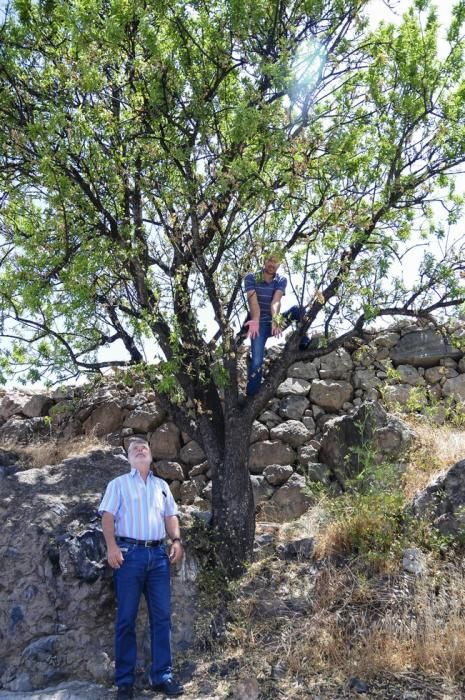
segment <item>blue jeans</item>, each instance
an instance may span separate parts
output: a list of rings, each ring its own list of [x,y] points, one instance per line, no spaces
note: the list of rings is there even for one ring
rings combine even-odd
[[[117,686],[134,684],[137,654],[136,635],[136,620],[141,594],[145,596],[149,615],[151,642],[151,656],[150,679],[155,685],[171,678],[172,664],[170,644],[171,624],[170,564],[164,546],[146,548],[139,545],[127,545],[121,542],[120,547],[123,553],[124,561],[120,569],[114,570],[114,580],[117,602],[115,641],[115,682]]]
[[[251,339],[251,361],[249,366],[248,379],[246,394],[249,396],[256,394],[261,384],[262,378],[262,367],[264,359],[266,342],[271,335],[272,327],[271,321],[267,322],[260,322],[258,335],[253,339]],[[286,321],[286,325],[289,325],[291,321],[300,321],[303,313],[304,309],[296,305],[281,314]],[[301,349],[305,349],[304,338],[301,344]]]

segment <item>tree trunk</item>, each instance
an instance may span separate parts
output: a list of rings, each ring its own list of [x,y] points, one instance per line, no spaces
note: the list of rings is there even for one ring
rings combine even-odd
[[[243,573],[247,561],[251,560],[255,530],[255,510],[253,494],[248,467],[248,456],[251,427],[249,422],[242,417],[227,425],[224,451],[220,459],[215,460],[212,477],[212,508],[213,524],[219,559],[227,575],[235,579]]]

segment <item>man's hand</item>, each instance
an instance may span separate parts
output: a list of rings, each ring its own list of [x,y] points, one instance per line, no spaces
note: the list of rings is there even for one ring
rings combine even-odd
[[[250,320],[245,323],[245,324],[248,328],[247,338],[253,339],[257,337],[259,334],[259,321],[255,320]]]
[[[170,551],[169,555],[170,563],[176,563],[182,559],[184,552],[182,544],[180,541],[176,541],[171,544]]]
[[[124,559],[123,555],[119,547],[115,544],[116,545],[109,546],[107,554],[107,560],[111,568],[115,569],[119,569],[123,563]]]

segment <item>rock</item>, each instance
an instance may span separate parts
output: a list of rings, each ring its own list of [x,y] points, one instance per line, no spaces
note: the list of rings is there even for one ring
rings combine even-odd
[[[391,348],[397,344],[400,339],[400,334],[393,332],[383,332],[373,338],[373,342],[376,347]]]
[[[174,461],[166,460],[159,460],[153,463],[154,473],[159,477],[163,479],[172,480],[184,481],[185,477],[184,472],[182,466],[178,463]]]
[[[305,396],[307,395],[311,385],[310,382],[303,379],[298,379],[294,377],[290,377],[279,385],[277,389],[276,394],[280,398],[288,395],[299,396]]]
[[[283,465],[273,464],[266,467],[263,472],[263,476],[265,477],[269,484],[275,486],[279,486],[286,482],[293,473],[293,469],[291,465]]]
[[[0,428],[0,441],[23,444],[27,444],[36,437],[45,435],[50,432],[50,427],[45,418],[33,418],[25,419],[14,415],[5,422]]]
[[[442,389],[443,395],[446,397],[451,397],[451,398],[465,402],[465,374],[461,374],[454,378],[447,379],[444,383]]]
[[[14,415],[21,413],[23,408],[28,402],[30,398],[28,395],[16,391],[12,391],[3,396],[0,402],[0,420],[6,421]]]
[[[277,549],[278,554],[280,558],[288,561],[297,560],[301,561],[302,560],[311,559],[313,552],[315,543],[314,538],[304,538],[298,540],[292,541],[284,545],[279,546]]]
[[[320,367],[320,379],[346,379],[352,370],[353,368],[353,362],[349,353],[344,348],[340,348],[322,357]]]
[[[364,391],[369,391],[375,389],[381,385],[381,381],[374,370],[370,369],[358,369],[354,372],[353,379],[353,385],[355,389],[361,389]]]
[[[205,460],[205,454],[203,450],[197,442],[192,440],[182,447],[179,454],[180,459],[186,464],[191,465],[195,465],[200,463]]]
[[[293,419],[297,420],[301,419],[310,402],[305,396],[293,396],[287,395],[280,402],[278,412],[280,417],[287,419]]]
[[[311,435],[314,435],[316,428],[315,422],[312,416],[307,416],[303,415],[302,422],[307,429]]]
[[[255,443],[250,447],[249,454],[249,469],[252,474],[261,474],[267,466],[273,464],[288,465],[294,463],[296,455],[293,449],[289,446],[277,441],[265,441]]]
[[[445,377],[446,372],[446,368],[440,367],[427,368],[424,375],[427,382],[431,384],[435,384],[439,382],[443,378]]]
[[[288,377],[308,380],[312,381],[314,379],[318,378],[318,370],[312,362],[297,362],[292,365],[288,370]]]
[[[197,486],[191,481],[186,481],[181,484],[180,490],[180,499],[183,504],[192,504],[198,494]]]
[[[409,402],[413,387],[409,385],[399,384],[400,385],[389,386],[385,387],[384,392],[384,397],[385,401],[388,406],[393,406],[398,403],[401,406],[405,406]]]
[[[412,365],[416,367],[431,367],[438,363],[440,359],[447,356],[458,359],[462,357],[462,352],[453,346],[439,333],[432,329],[426,329],[422,330],[418,330],[405,334],[391,351],[390,356],[395,365],[404,364]]]
[[[312,462],[307,465],[307,477],[309,481],[318,483],[329,484],[331,480],[331,471],[327,465],[319,462]]]
[[[361,694],[369,693],[369,687],[364,681],[357,677],[352,677],[349,682],[349,689]]]
[[[231,691],[231,700],[258,700],[260,693],[260,688],[256,678],[251,677],[246,679],[242,679],[233,684]]]
[[[191,479],[201,474],[205,474],[208,470],[208,461],[204,461],[199,464],[196,465],[190,469],[189,474],[188,474]]]
[[[274,427],[270,430],[270,434],[271,440],[279,440],[290,445],[295,448],[299,447],[309,440],[311,436],[310,432],[305,427],[302,422],[295,420],[288,420]]]
[[[311,384],[310,397],[311,401],[326,410],[333,411],[339,410],[346,401],[351,401],[353,394],[353,388],[350,382],[329,380],[316,380]]]
[[[417,516],[428,519],[444,534],[462,538],[465,533],[465,459],[456,463],[448,470],[439,475],[422,491],[416,496],[413,502],[413,510]]]
[[[98,436],[102,436],[117,431],[122,425],[126,413],[125,409],[122,409],[118,403],[111,401],[99,405],[93,410],[88,418],[83,422],[83,427],[86,434],[92,434]]]
[[[286,482],[284,485],[277,489],[268,503],[264,505],[264,514],[271,516],[271,519],[281,522],[290,521],[300,517],[303,513],[307,511],[311,503],[310,497],[302,491],[306,486],[304,477],[294,473]]]
[[[400,455],[411,445],[414,435],[405,423],[387,413],[378,402],[364,404],[352,415],[333,419],[322,439],[319,457],[320,461],[334,469],[342,470],[349,477],[357,475],[363,466],[363,455],[359,452],[366,445],[378,450],[377,458],[380,462],[389,457],[398,462]]]
[[[136,432],[148,433],[154,430],[161,425],[165,415],[165,411],[161,408],[157,402],[152,402],[136,408],[129,413],[124,420],[123,426],[131,428]]]
[[[84,681],[66,681],[55,686],[44,688],[39,691],[28,691],[22,687],[17,689],[20,693],[20,698],[17,692],[2,691],[0,696],[2,700],[113,700],[115,696],[113,690],[107,687]],[[13,684],[9,684],[9,688]]]
[[[255,420],[252,425],[250,441],[251,444],[255,442],[269,440],[269,432],[268,428],[259,421]],[[279,422],[279,418],[277,415],[276,417]]]
[[[402,564],[403,570],[416,575],[420,575],[426,572],[426,559],[424,554],[417,548],[413,547],[405,550],[403,554]]]
[[[302,466],[307,467],[310,463],[315,462],[318,458],[320,446],[318,443],[316,445],[314,444],[305,445],[298,450],[298,461]]]
[[[412,386],[420,386],[425,384],[425,379],[421,376],[416,368],[410,365],[398,365],[396,370],[399,374],[400,379],[400,383],[404,384],[408,384]]]
[[[180,438],[180,431],[175,424],[171,422],[163,423],[163,424],[150,434],[149,439],[150,446],[154,460],[176,460],[181,447]]]
[[[264,476],[251,475],[251,482],[253,491],[254,501],[255,505],[267,500],[271,497],[274,491],[273,487],[269,483]]]

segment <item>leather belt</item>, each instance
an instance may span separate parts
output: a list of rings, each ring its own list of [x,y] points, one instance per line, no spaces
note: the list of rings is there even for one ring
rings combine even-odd
[[[159,546],[164,543],[162,539],[158,540],[140,540],[127,537],[123,537],[117,536],[116,540],[119,542],[137,545],[147,547],[155,547]]]

